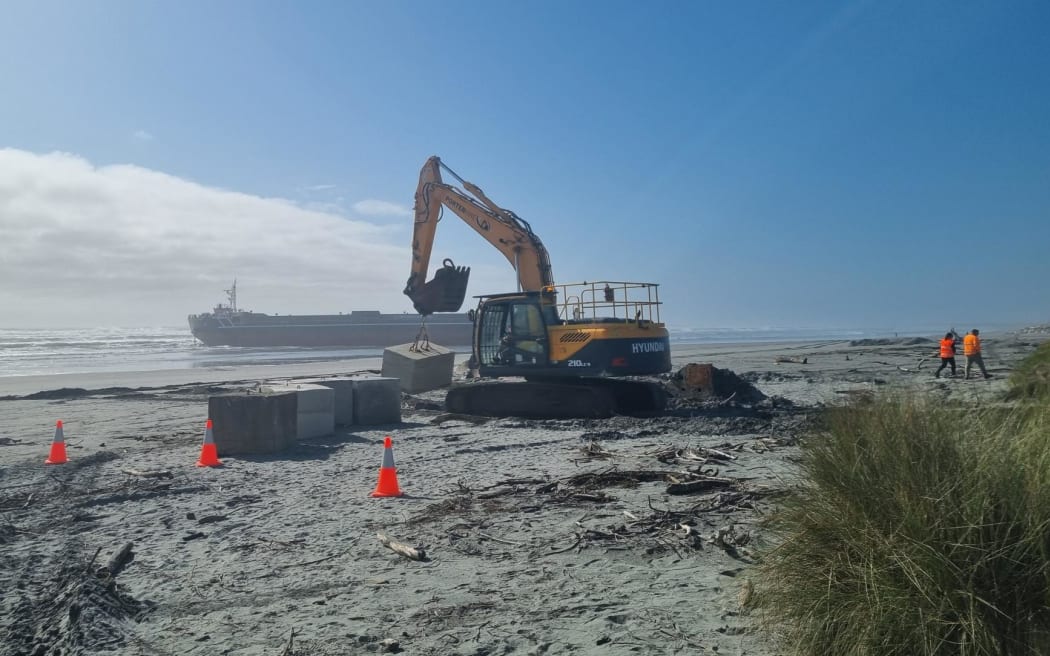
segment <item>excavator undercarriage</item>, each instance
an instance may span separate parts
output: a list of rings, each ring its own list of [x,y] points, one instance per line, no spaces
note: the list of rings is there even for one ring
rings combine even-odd
[[[599,378],[578,378],[574,379],[552,379],[513,381],[504,380],[469,383],[452,387],[446,397],[446,407],[450,412],[493,417],[518,417],[536,419],[607,418],[615,414],[645,416],[661,412],[666,406],[668,395],[661,384],[651,381]]]

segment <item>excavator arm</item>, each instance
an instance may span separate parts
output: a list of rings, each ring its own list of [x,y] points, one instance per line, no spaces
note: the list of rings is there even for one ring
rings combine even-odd
[[[476,186],[462,179],[436,156],[431,156],[422,168],[415,197],[411,273],[404,291],[412,300],[417,312],[426,315],[436,312],[454,312],[459,310],[465,297],[469,268],[456,266],[447,258],[430,282],[425,281],[433,247],[436,230],[444,207],[448,208],[504,255],[516,271],[520,288],[525,291],[538,291],[554,284],[548,253],[528,223],[511,211],[499,207]],[[441,175],[442,168],[462,184],[466,192],[444,182]]]

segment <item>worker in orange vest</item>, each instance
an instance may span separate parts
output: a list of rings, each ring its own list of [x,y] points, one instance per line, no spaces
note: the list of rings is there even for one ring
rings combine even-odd
[[[966,379],[970,378],[971,369],[973,364],[977,364],[984,378],[992,378],[986,371],[981,352],[981,345],[978,329],[974,329],[964,337],[964,354],[966,358],[964,377]]]
[[[950,365],[951,369],[951,376],[955,378],[956,372],[956,364],[955,360],[957,337],[953,330],[945,334],[944,338],[940,342],[940,353],[941,364],[935,373],[935,377],[939,378],[941,372],[946,366]]]

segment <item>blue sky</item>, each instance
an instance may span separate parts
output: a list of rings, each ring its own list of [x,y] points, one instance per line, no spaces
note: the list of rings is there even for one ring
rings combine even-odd
[[[396,260],[408,244],[410,217],[355,214],[354,203],[372,199],[410,208],[420,165],[433,153],[531,223],[548,247],[558,281],[604,278],[660,281],[666,321],[679,327],[802,327],[890,329],[1032,323],[1050,321],[1050,72],[1050,5],[1041,2],[675,3],[579,2],[6,2],[0,33],[0,147],[28,154],[69,153],[96,168],[127,164],[209,188],[290,203],[379,227]],[[506,290],[506,263],[448,213],[434,254],[476,267],[471,294]],[[213,261],[201,264],[196,287],[154,314],[179,318],[218,299],[217,279],[244,274]],[[30,298],[62,302],[60,283],[32,291],[10,271],[0,289],[6,308]],[[394,311],[409,307],[398,284],[376,282],[368,305]],[[258,310],[306,311],[275,292]],[[389,263],[389,279],[407,279],[408,257]],[[14,222],[11,203],[0,208],[0,226]],[[47,211],[77,214],[75,203]],[[155,232],[173,238],[178,222]]]

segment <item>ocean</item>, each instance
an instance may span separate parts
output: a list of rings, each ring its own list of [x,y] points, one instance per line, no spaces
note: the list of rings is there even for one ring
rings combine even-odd
[[[0,377],[56,374],[201,368],[263,364],[300,363],[381,356],[381,350],[371,349],[269,348],[204,347],[193,338],[187,327],[152,327],[148,328],[106,328],[49,330],[0,329]],[[879,331],[796,329],[792,328],[720,329],[677,329],[671,328],[672,350],[675,344],[707,344],[753,342],[806,341],[830,341],[892,336],[893,332]],[[900,336],[925,333],[901,333]]]

